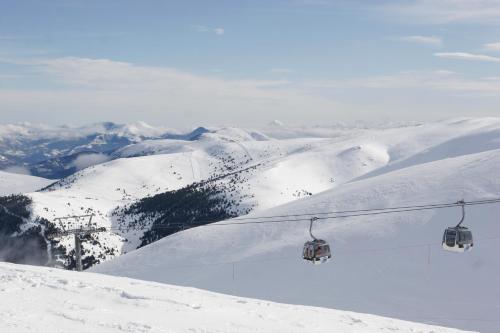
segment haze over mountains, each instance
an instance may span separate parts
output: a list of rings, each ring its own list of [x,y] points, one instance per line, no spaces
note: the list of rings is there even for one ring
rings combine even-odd
[[[484,332],[497,332],[500,290],[493,285],[500,269],[496,256],[500,234],[497,219],[500,207],[493,205],[468,208],[466,223],[472,229],[476,242],[472,252],[461,255],[445,253],[440,249],[441,233],[448,226],[457,224],[460,215],[459,208],[317,222],[314,234],[331,242],[334,253],[332,263],[315,268],[303,262],[300,251],[304,242],[309,239],[307,221],[257,225],[225,226],[198,225],[248,214],[252,217],[321,213],[343,210],[365,209],[474,200],[500,197],[500,179],[496,176],[500,159],[500,118],[462,118],[430,123],[398,123],[380,126],[337,124],[333,126],[292,127],[276,122],[260,129],[201,127],[185,133],[140,123],[133,125],[101,124],[68,129],[29,125],[3,126],[1,132],[3,168],[16,166],[51,180],[16,174],[11,177],[24,177],[23,187],[16,188],[10,178],[0,178],[0,189],[5,194],[22,192],[24,196],[1,200],[20,217],[10,216],[12,228],[5,236],[16,237],[16,245],[28,240],[40,245],[32,251],[45,251],[48,255],[31,259],[29,250],[18,261],[44,265],[56,263],[70,269],[74,267],[72,237],[49,240],[45,231],[62,226],[53,223],[55,217],[93,213],[95,226],[107,228],[108,232],[96,234],[83,242],[84,266],[96,272],[201,288],[241,296],[369,313]]]
[[[14,167],[37,176],[54,179],[62,178],[88,166],[110,159],[110,155],[116,150],[127,145],[147,139],[155,139],[165,137],[184,137],[174,131],[159,127],[153,127],[143,122],[138,122],[133,124],[121,125],[109,122],[81,126],[50,126],[26,123],[11,125],[0,125],[0,168]]]

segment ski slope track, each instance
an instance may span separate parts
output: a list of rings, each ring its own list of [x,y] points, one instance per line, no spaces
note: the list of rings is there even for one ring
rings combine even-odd
[[[0,263],[0,276],[2,301],[0,305],[0,331],[21,333],[36,332],[93,332],[97,333],[126,332],[160,333],[201,332],[272,332],[276,333],[317,332],[371,333],[379,332],[424,333],[458,333],[462,331],[363,314],[313,307],[290,305],[224,295],[192,288],[180,287],[125,278],[114,277],[88,273],[80,273],[44,268]]]
[[[443,229],[457,224],[462,214],[459,207],[435,210],[317,221],[314,235],[331,242],[334,257],[330,263],[313,267],[301,259],[302,244],[309,238],[307,221],[245,225],[205,226],[183,231],[90,269],[95,272],[200,288],[223,293],[287,303],[326,307],[367,313],[487,333],[500,332],[500,289],[498,285],[500,240],[500,205],[468,206],[465,225],[471,228],[475,239],[473,251],[461,254],[445,252],[440,248]],[[452,202],[500,197],[500,119],[461,119],[407,127],[332,131],[330,138],[312,138],[283,140],[270,140],[282,153],[272,153],[266,163],[247,181],[257,203],[251,217],[310,213]],[[259,160],[259,146],[267,141],[242,142],[255,160]],[[312,194],[305,197],[287,196],[286,187],[292,190],[303,187]],[[272,129],[261,131],[266,136],[272,139]]]

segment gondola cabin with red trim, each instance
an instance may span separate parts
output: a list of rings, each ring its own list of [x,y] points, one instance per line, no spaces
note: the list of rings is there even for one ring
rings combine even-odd
[[[329,244],[324,240],[316,238],[312,233],[312,228],[314,221],[318,220],[317,216],[310,219],[310,225],[309,232],[312,240],[308,241],[304,244],[303,251],[303,259],[311,262],[314,264],[319,264],[324,263],[331,259],[332,256]]]
[[[314,239],[316,240],[309,241],[304,244],[303,253],[303,259],[310,261],[314,264],[320,264],[326,262],[331,259],[331,252],[329,244],[325,241],[320,239]]]

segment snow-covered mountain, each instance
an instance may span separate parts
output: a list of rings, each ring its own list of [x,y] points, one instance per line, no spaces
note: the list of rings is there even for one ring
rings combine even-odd
[[[82,274],[43,268],[0,263],[0,272],[2,299],[0,303],[0,331],[23,333],[56,331],[61,332],[93,332],[97,333],[120,332],[170,332],[174,333],[205,332],[279,332],[285,333],[312,332],[322,332],[369,333],[395,331],[403,333],[458,333],[464,331],[403,321],[364,314],[319,308],[282,304],[245,298],[234,297],[191,288],[173,286],[137,280],[86,273]]]
[[[87,213],[96,213],[94,221],[101,226],[114,229],[115,233],[97,235],[94,243],[84,245],[87,249],[86,255],[104,260],[120,253],[132,250],[144,243],[144,230],[135,231],[135,225],[157,226],[162,224],[166,217],[163,208],[165,201],[161,193],[181,190],[194,184],[196,189],[209,187],[210,192],[215,189],[226,197],[224,211],[197,216],[196,211],[189,216],[176,213],[178,219],[184,216],[189,220],[204,220],[244,214],[251,210],[261,210],[296,200],[334,187],[385,165],[389,157],[380,143],[370,141],[370,137],[380,130],[334,128],[328,129],[330,137],[325,137],[327,129],[312,129],[306,138],[300,137],[305,129],[298,129],[296,139],[273,139],[273,129],[266,129],[267,134],[258,131],[233,128],[223,128],[211,130],[198,129],[196,138],[192,140],[169,139],[147,140],[114,151],[114,160],[89,167],[61,180],[43,191],[31,194],[33,216],[52,221],[56,217]],[[183,228],[177,225],[174,229],[166,229],[148,236],[148,242]],[[70,253],[73,246],[71,236],[61,240],[60,244]],[[176,193],[177,200],[185,201],[189,191]],[[152,211],[143,211],[144,206],[155,206]],[[310,137],[315,130],[320,132],[317,138]],[[287,129],[290,134],[296,129]],[[300,177],[293,176],[298,172]],[[393,129],[397,132],[403,129]]]
[[[38,258],[40,264],[45,264],[49,254],[58,254],[68,268],[74,267],[72,236],[48,241],[45,231],[53,226],[54,217],[93,213],[96,226],[107,228],[108,232],[96,234],[83,242],[84,267],[127,254],[95,268],[99,272],[204,288],[216,291],[291,303],[331,307],[488,332],[496,332],[499,292],[491,278],[500,272],[493,253],[498,252],[496,237],[500,235],[495,219],[500,210],[494,206],[471,207],[468,217],[477,242],[473,252],[458,256],[442,252],[439,247],[443,229],[458,222],[458,209],[350,219],[339,223],[319,222],[317,234],[334,243],[334,260],[330,265],[311,267],[300,260],[301,245],[308,239],[307,222],[196,228],[181,232],[149,245],[153,241],[194,225],[250,213],[255,217],[420,204],[499,197],[500,186],[497,174],[500,155],[500,118],[458,119],[425,124],[402,124],[383,126],[290,127],[277,123],[258,130],[233,128],[200,128],[191,133],[147,139],[118,148],[108,155],[111,160],[87,167],[40,191],[1,201],[25,215],[19,218],[9,215],[11,234],[19,245],[27,231],[34,251],[47,251],[47,256]]]
[[[95,236],[95,241],[84,245],[85,255],[101,259],[89,261],[89,265],[134,249],[145,244],[144,238],[149,226],[161,231],[149,233],[147,242],[157,239],[183,228],[180,224],[200,220],[210,220],[244,214],[250,211],[261,211],[341,186],[352,181],[398,167],[422,156],[424,163],[435,154],[438,160],[455,153],[455,155],[499,147],[497,137],[500,121],[496,119],[463,119],[420,125],[402,125],[392,128],[339,127],[293,128],[273,125],[259,131],[233,128],[197,129],[194,137],[185,138],[146,140],[116,150],[111,161],[88,167],[59,181],[43,191],[30,194],[32,219],[42,218],[51,222],[56,217],[89,213],[96,214],[93,222],[114,232]],[[169,208],[168,202],[187,202],[193,191],[202,189],[223,194],[222,209],[199,216],[198,211],[187,205],[183,214]],[[69,254],[73,247],[71,236],[59,242]],[[462,145],[461,140],[467,142],[470,136],[477,145]],[[285,130],[289,138],[294,132],[295,138],[279,139]],[[196,203],[202,206],[208,204],[197,199]],[[164,225],[167,219],[171,221],[171,226]],[[139,226],[144,230],[134,230]]]
[[[130,144],[136,143],[146,139],[158,138],[179,135],[176,131],[151,126],[143,122],[122,125],[109,122],[95,124],[77,127],[73,126],[49,126],[26,123],[14,125],[0,125],[0,169],[6,169],[13,166],[18,167],[23,167],[34,175],[54,179],[65,177],[87,166],[109,160],[111,155],[115,150]]]

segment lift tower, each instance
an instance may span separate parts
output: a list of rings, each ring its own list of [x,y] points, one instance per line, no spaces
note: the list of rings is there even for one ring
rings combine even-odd
[[[88,215],[79,215],[55,218],[54,221],[59,223],[60,230],[54,232],[47,235],[50,239],[73,235],[74,236],[75,250],[76,271],[82,271],[81,248],[82,236],[86,236],[92,234],[106,231],[106,228],[93,226],[92,223],[93,213]],[[63,223],[64,220],[67,223]]]

